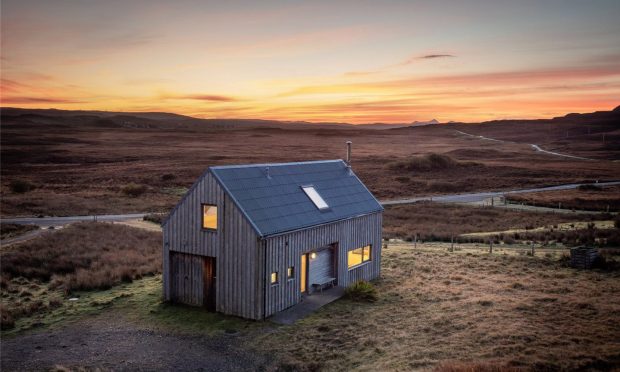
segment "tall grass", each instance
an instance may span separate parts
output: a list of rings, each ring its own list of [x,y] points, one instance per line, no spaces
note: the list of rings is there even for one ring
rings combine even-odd
[[[2,277],[9,279],[19,277],[47,282],[51,281],[53,287],[61,287],[67,292],[75,290],[104,289],[125,281],[130,281],[145,275],[149,275],[161,272],[161,234],[120,225],[88,222],[90,223],[77,223],[55,233],[47,233],[40,237],[24,243],[12,250],[1,254],[2,265],[1,269]]]

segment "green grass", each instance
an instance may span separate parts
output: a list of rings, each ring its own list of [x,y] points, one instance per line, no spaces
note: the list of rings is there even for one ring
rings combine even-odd
[[[211,334],[240,331],[248,328],[260,326],[261,323],[253,322],[234,317],[208,312],[202,308],[168,304],[162,301],[162,280],[161,275],[156,275],[125,284],[119,285],[107,290],[97,291],[76,292],[77,301],[70,301],[66,298],[60,307],[28,317],[19,318],[15,322],[15,327],[2,333],[3,337],[17,334],[28,330],[56,326],[62,323],[83,319],[84,317],[99,314],[104,311],[117,311],[130,320],[150,328],[163,329],[167,331],[188,333]],[[53,291],[48,291],[44,296],[59,295]]]

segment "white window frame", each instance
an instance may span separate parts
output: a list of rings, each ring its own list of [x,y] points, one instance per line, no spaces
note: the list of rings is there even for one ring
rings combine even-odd
[[[300,186],[304,192],[317,208],[322,211],[324,210],[328,210],[330,207],[318,192],[314,186],[312,185],[308,185],[304,186]]]

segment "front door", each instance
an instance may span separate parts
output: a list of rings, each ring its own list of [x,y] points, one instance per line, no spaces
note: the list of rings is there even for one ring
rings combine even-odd
[[[213,257],[204,257],[203,270],[203,305],[210,311],[216,311],[216,259]]]
[[[301,293],[306,293],[307,291],[307,282],[308,274],[307,276],[308,264],[308,254],[303,254],[301,257],[301,261],[300,282],[300,289]]]

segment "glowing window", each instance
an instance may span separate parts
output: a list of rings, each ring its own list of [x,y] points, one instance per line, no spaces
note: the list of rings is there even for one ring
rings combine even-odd
[[[202,225],[203,229],[208,229],[217,230],[217,207],[213,205],[202,205]]]
[[[362,264],[371,260],[371,245],[366,246],[348,251],[348,269]]]
[[[302,189],[315,205],[319,210],[324,210],[329,208],[328,204],[323,199],[313,186],[303,186]]]
[[[294,267],[288,267],[287,272],[287,277],[288,279],[292,279],[294,276]]]
[[[272,272],[270,278],[270,283],[273,284],[277,284],[278,282],[278,272]]]

